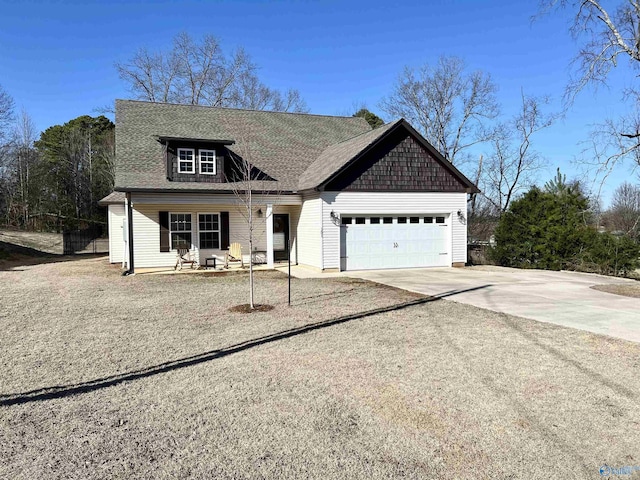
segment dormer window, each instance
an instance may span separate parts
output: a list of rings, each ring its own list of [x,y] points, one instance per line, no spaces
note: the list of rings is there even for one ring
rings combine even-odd
[[[212,175],[216,175],[216,154],[215,150],[209,150],[199,149],[199,170],[200,174]]]
[[[226,146],[235,144],[234,140],[222,139],[209,139],[157,136],[156,140],[163,146],[164,158],[166,165],[166,179],[171,182],[187,182],[222,183],[227,181],[227,172],[230,168],[229,164],[231,152]]]
[[[179,148],[178,151],[178,155],[179,173],[188,173],[192,174],[195,173],[195,149]]]

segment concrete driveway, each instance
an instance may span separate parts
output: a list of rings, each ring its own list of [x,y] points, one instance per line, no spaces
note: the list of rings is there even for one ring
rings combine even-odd
[[[420,293],[437,296],[491,310],[634,341],[640,343],[640,299],[621,296],[590,289],[594,285],[633,282],[629,280],[590,274],[536,270],[523,270],[490,266],[475,267],[363,271],[347,273],[349,277],[360,278]]]

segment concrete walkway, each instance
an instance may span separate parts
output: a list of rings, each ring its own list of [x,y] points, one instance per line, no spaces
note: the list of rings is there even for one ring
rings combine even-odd
[[[595,290],[589,287],[596,285],[635,282],[630,280],[583,273],[534,270],[523,270],[490,266],[477,267],[388,270],[350,272],[349,276],[368,280],[420,293],[437,296],[491,310],[634,341],[640,343],[640,299],[621,296]]]
[[[305,279],[312,278],[329,278],[345,276],[350,276],[345,272],[335,272],[327,273],[315,268],[298,265],[291,265],[291,276],[295,278]],[[288,265],[280,265],[275,267],[275,270],[279,271],[285,274],[289,273],[288,272]]]

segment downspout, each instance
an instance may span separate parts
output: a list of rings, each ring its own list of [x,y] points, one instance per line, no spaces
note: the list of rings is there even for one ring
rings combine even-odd
[[[131,192],[126,192],[127,208],[128,232],[129,263],[129,269],[123,273],[123,276],[133,275],[135,274],[134,265],[134,257],[133,234],[133,222],[132,213]]]

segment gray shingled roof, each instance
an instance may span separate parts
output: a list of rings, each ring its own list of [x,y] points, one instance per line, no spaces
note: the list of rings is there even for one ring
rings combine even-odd
[[[310,165],[300,178],[299,183],[299,189],[302,190],[313,188],[323,183],[345,166],[355,157],[369,146],[373,144],[391,129],[403,121],[401,119],[393,122],[338,143],[330,145],[322,151],[315,161]]]
[[[300,178],[308,167],[330,146],[371,131],[370,127],[364,119],[359,117],[342,117],[219,108],[202,106],[181,105],[124,100],[116,100],[116,153],[117,163],[115,183],[116,190],[156,189],[179,190],[229,190],[231,185],[222,183],[171,182],[166,177],[166,168],[162,146],[156,140],[158,136],[209,139],[231,139],[237,142],[228,149],[246,158],[249,151],[252,162],[261,170],[278,181],[267,188],[285,191],[298,191]]]
[[[98,201],[98,205],[105,206],[112,204],[124,204],[125,198],[125,193],[121,192],[115,192],[115,191]]]

